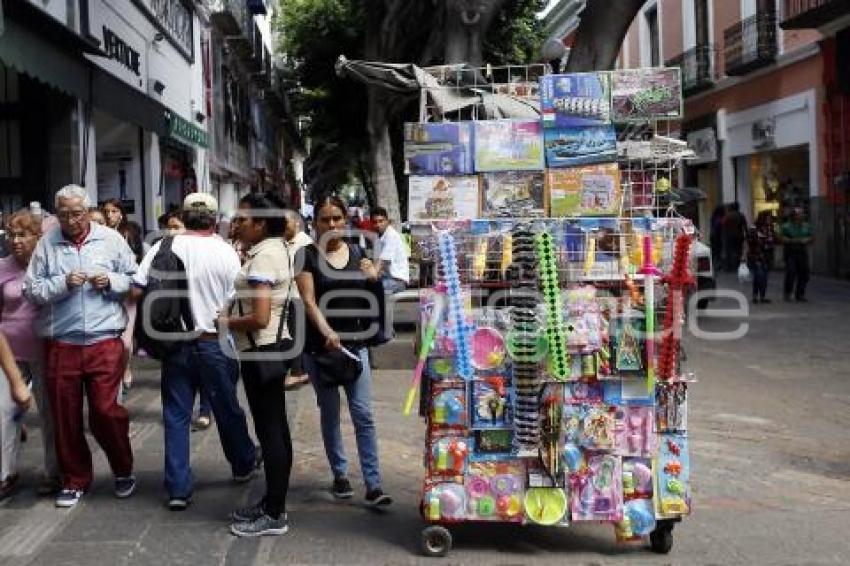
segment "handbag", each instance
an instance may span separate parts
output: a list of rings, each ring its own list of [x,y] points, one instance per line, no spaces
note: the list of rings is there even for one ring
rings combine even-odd
[[[273,343],[258,346],[252,332],[245,332],[251,346],[246,352],[263,354],[263,359],[243,360],[243,373],[249,373],[261,383],[265,384],[274,379],[283,379],[290,368],[293,358],[291,352],[294,342],[291,338],[282,339],[282,333],[285,321],[289,320],[290,300],[292,285],[290,281],[280,317],[275,339]],[[237,300],[237,306],[240,316],[244,316],[241,300]],[[287,249],[287,259],[289,260],[288,247]]]
[[[745,262],[742,261],[739,266],[737,274],[738,278],[741,283],[749,282],[752,278],[750,270]]]
[[[368,323],[377,322],[377,329],[373,335],[365,341],[365,345],[372,347],[380,346],[389,342],[395,337],[395,333],[392,324],[387,325],[387,301],[383,286],[380,280],[370,282],[367,278],[365,285],[365,289],[373,295],[378,308],[378,314],[377,319],[369,319]],[[359,263],[363,256],[361,248],[355,244],[349,247],[353,252],[355,262]]]
[[[314,380],[320,387],[331,388],[348,385],[357,381],[363,370],[361,358],[342,346],[340,349],[326,350],[312,356],[316,370]]]

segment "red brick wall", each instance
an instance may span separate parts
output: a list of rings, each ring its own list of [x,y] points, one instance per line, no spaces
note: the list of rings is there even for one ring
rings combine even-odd
[[[665,62],[682,53],[683,47],[682,2],[687,0],[662,0],[660,13],[661,17],[660,23],[661,31],[663,38],[662,42],[663,46],[662,62]]]
[[[714,20],[713,41],[717,51],[717,62],[716,66],[719,76],[725,75],[725,63],[723,55],[724,37],[724,30],[736,23],[740,21],[740,2],[737,0],[715,0],[712,2],[714,13]]]

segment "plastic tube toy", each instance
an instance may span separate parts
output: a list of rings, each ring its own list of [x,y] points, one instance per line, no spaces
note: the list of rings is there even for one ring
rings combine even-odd
[[[546,231],[535,236],[535,241],[539,263],[539,274],[540,286],[546,306],[547,318],[547,326],[546,331],[549,344],[551,370],[554,377],[562,381],[569,377],[571,368],[566,345],[566,336],[562,318],[563,313],[556,259],[554,253],[552,236]]]
[[[437,290],[433,309],[423,336],[416,366],[415,365],[411,386],[408,392],[404,408],[404,416],[410,415],[428,355],[433,347],[436,330],[443,313],[445,300],[444,294],[445,290],[445,285],[439,285],[434,288]]]
[[[646,353],[647,383],[648,391],[653,392],[655,383],[655,342],[654,338],[655,326],[654,286],[655,278],[661,274],[660,270],[652,263],[652,237],[648,234],[643,237],[643,256],[644,262],[640,272],[645,278],[645,307]]]

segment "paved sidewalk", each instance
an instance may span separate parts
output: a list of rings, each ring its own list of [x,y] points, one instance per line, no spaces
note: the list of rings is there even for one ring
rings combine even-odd
[[[494,525],[466,525],[455,530],[455,547],[448,561],[430,560],[418,556],[418,537],[423,524],[418,514],[424,430],[419,418],[403,418],[401,407],[411,372],[384,370],[375,371],[374,398],[385,486],[397,501],[389,511],[380,514],[366,509],[350,424],[343,422],[357,497],[348,502],[335,502],[327,491],[330,478],[322,447],[313,392],[308,387],[288,397],[296,453],[289,503],[292,530],[287,536],[257,540],[236,539],[228,534],[227,512],[259,495],[262,483],[233,484],[214,428],[191,435],[196,484],[195,503],[185,514],[166,511],[161,487],[162,447],[157,371],[139,370],[129,400],[140,490],[129,500],[119,501],[112,496],[110,478],[101,452],[96,455],[97,480],[92,493],[73,511],[55,509],[51,500],[38,500],[31,492],[40,453],[38,428],[32,424],[23,457],[24,490],[0,505],[0,566],[19,564],[59,565],[268,564],[525,564],[529,563],[845,564],[850,548],[845,526],[850,508],[850,381],[846,367],[849,356],[850,284],[815,279],[808,305],[778,302],[750,307],[748,335],[739,341],[715,343],[686,338],[687,355],[700,381],[692,389],[690,432],[693,457],[694,514],[675,529],[673,553],[663,559],[637,546],[617,546],[610,525],[584,524],[563,530]],[[700,320],[714,330],[738,323],[730,319]],[[774,273],[770,293],[775,299],[781,278]],[[733,278],[723,278],[724,287],[737,287]]]

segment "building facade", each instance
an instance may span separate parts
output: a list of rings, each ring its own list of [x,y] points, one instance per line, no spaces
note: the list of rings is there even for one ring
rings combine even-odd
[[[847,202],[850,191],[850,108],[848,97],[850,3],[842,0],[647,0],[632,24],[623,43],[617,65],[622,68],[665,65],[682,67],[684,109],[684,122],[673,126],[675,134],[687,140],[698,156],[683,171],[684,184],[702,189],[708,197],[700,208],[699,223],[703,236],[708,238],[710,213],[718,206],[737,201],[749,222],[768,215],[779,223],[798,205],[807,211],[817,232],[812,251],[813,270],[820,274],[850,276],[850,227]]]
[[[0,127],[0,152],[5,156],[0,167],[0,200],[5,213],[37,200],[52,210],[53,193],[71,181],[87,188],[94,203],[117,197],[123,201],[130,217],[148,230],[156,228],[156,218],[190,191],[202,188],[207,142],[200,41],[203,24],[193,3],[182,0],[22,0],[4,3],[3,32],[0,36],[0,62],[3,118]]]
[[[293,152],[284,142],[288,130],[282,126],[286,107],[274,69],[273,13],[263,0],[5,0],[0,21],[0,206],[5,214],[38,200],[50,211],[56,190],[71,182],[84,185],[95,203],[116,197],[124,202],[131,219],[142,225],[146,232],[156,229],[158,216],[177,206],[188,192],[211,192],[220,198],[224,215],[234,212],[239,195],[250,190],[292,190],[284,176]]]

